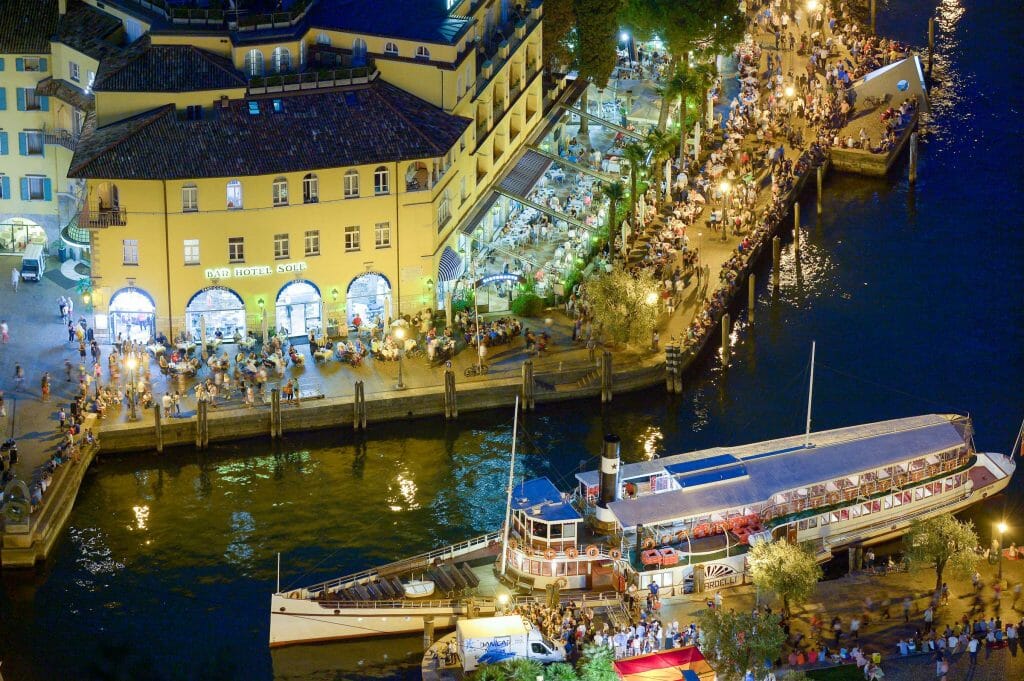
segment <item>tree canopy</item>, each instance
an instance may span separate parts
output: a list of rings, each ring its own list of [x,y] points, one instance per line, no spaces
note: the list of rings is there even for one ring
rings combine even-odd
[[[606,86],[617,62],[616,49],[619,29],[618,14],[620,7],[620,0],[572,0],[576,19],[576,63],[580,78],[589,79],[601,90]]]
[[[759,543],[750,550],[748,557],[753,581],[758,587],[775,593],[783,602],[783,612],[788,616],[790,612],[790,605],[804,602],[812,595],[818,582],[823,576],[821,568],[810,551],[802,546],[781,541]]]
[[[978,559],[974,549],[978,544],[978,536],[971,521],[961,522],[951,515],[945,514],[920,521],[914,520],[904,538],[905,555],[913,562],[933,564],[936,572],[936,592],[941,588],[944,571],[948,567],[958,576],[967,576],[973,570]]]
[[[543,10],[543,39],[544,59],[547,67],[554,70],[561,68],[569,69],[574,60],[574,56],[572,51],[573,31],[576,18],[574,7],[574,0],[545,0]]]
[[[738,681],[744,678],[747,671],[751,671],[756,679],[764,679],[767,675],[766,661],[774,661],[780,656],[785,638],[785,633],[779,625],[780,615],[763,613],[756,616],[749,612],[736,612],[717,609],[707,609],[701,613],[699,619],[704,641],[701,650],[721,681]]]
[[[635,275],[616,267],[611,273],[602,274],[588,281],[586,289],[594,319],[600,326],[605,337],[617,342],[644,344],[649,344],[658,318],[658,298],[659,282],[648,272],[640,272]]]

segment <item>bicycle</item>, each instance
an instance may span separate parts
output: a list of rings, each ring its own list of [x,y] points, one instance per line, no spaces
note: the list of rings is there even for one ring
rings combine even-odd
[[[466,369],[464,373],[466,377],[470,377],[487,374],[489,370],[489,366],[486,364],[473,364]]]

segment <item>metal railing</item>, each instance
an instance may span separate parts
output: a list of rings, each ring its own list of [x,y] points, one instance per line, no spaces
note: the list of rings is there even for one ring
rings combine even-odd
[[[66,129],[55,129],[53,130],[44,132],[44,143],[47,145],[58,145],[74,152],[81,135],[77,135]]]
[[[83,211],[84,221],[85,225],[89,228],[106,228],[114,226],[126,226],[126,209],[120,206],[113,208],[104,208],[102,209],[91,207]],[[83,221],[80,220],[80,226]]]

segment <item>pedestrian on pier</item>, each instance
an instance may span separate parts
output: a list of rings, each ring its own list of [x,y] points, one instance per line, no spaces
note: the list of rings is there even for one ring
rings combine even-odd
[[[9,327],[6,320],[0,320],[0,338],[3,344],[7,344],[9,340]]]
[[[911,598],[908,596],[903,599],[903,610],[905,621],[905,623],[909,623],[909,616],[911,608],[912,603]]]
[[[45,371],[41,379],[41,400],[44,402],[48,402],[50,393],[50,373]]]
[[[15,367],[14,374],[16,389],[21,390],[23,385],[24,379],[24,371],[20,364],[16,364]]]

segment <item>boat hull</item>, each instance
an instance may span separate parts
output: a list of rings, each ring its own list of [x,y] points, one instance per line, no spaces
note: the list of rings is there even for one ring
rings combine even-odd
[[[276,647],[317,642],[416,633],[424,630],[426,618],[432,618],[434,629],[454,628],[456,620],[469,614],[467,603],[397,603],[372,607],[326,607],[318,601],[289,598],[276,594],[271,596],[270,647]],[[474,616],[493,616],[493,606],[485,604],[474,604]]]

